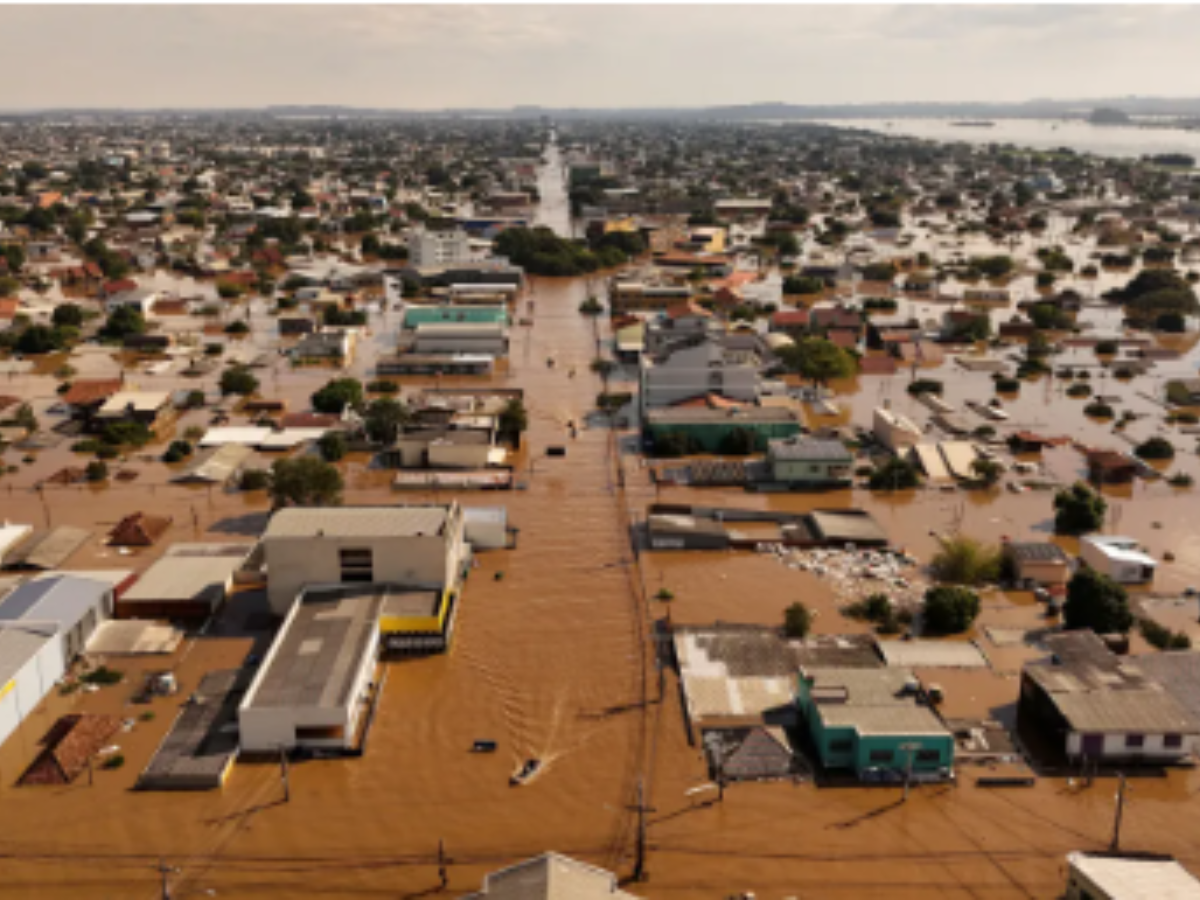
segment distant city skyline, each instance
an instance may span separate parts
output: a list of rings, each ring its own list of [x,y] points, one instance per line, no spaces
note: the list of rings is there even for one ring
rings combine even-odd
[[[223,108],[321,104],[404,109],[547,107],[696,107],[776,101],[804,104],[985,101],[992,102],[1135,95],[1174,96],[1200,93],[1200,84],[1188,81],[1200,28],[1200,6],[479,6],[279,6],[11,6],[0,8],[7,77],[0,86],[0,109],[77,108]]]

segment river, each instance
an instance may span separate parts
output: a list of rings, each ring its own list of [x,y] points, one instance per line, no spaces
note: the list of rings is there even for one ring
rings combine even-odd
[[[996,119],[992,127],[966,127],[953,125],[956,119],[838,119],[821,121],[827,125],[846,128],[858,128],[885,134],[916,137],[935,141],[986,144],[1009,144],[1043,150],[1066,147],[1078,152],[1117,157],[1136,158],[1146,155],[1181,153],[1200,158],[1200,131],[1151,127],[1094,125],[1079,120]]]

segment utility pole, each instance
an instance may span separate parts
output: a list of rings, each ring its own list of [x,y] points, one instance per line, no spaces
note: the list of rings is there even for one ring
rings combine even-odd
[[[280,774],[285,803],[290,802],[290,776],[287,758],[286,748],[280,745]]]
[[[1119,776],[1118,792],[1116,796],[1116,806],[1113,836],[1110,847],[1111,852],[1117,853],[1120,848],[1120,836],[1125,802],[1126,788],[1126,777],[1122,772]]]
[[[167,865],[164,860],[160,857],[158,868],[161,880],[160,896],[162,900],[170,900],[171,895],[168,877],[169,875],[178,871],[178,869]]]
[[[899,747],[906,752],[906,764],[904,786],[902,801],[906,803],[909,797],[910,792],[913,761],[915,752],[921,748],[921,745],[916,743],[905,743]]]
[[[443,840],[439,838],[438,849],[438,868],[439,886],[443,891],[448,885],[448,859],[445,854]]]
[[[655,811],[645,805],[643,780],[639,778],[637,790],[637,803],[636,810],[638,819],[637,824],[637,837],[633,875],[633,881],[638,882],[645,881],[647,876],[646,870],[646,840],[647,836],[646,813]]]

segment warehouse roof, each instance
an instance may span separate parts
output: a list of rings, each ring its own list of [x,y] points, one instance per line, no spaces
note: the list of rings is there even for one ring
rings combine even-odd
[[[0,685],[6,685],[41,649],[44,645],[58,634],[58,626],[51,623],[30,623],[0,622]]]
[[[760,407],[740,406],[732,408],[716,408],[688,406],[648,409],[646,413],[647,422],[652,425],[659,424],[741,424],[799,422],[795,411],[781,407]]]
[[[442,534],[452,506],[429,506],[310,508],[291,508],[281,510],[272,516],[263,539],[325,536],[358,538],[383,537],[402,537]]]
[[[810,524],[817,537],[823,541],[868,544],[887,544],[887,534],[869,513],[861,510],[847,509],[843,510],[814,510],[805,517],[805,521]]]
[[[465,896],[464,900],[603,900],[638,900],[635,896],[620,890],[615,876],[607,871],[552,852],[486,875],[482,891]]]
[[[851,462],[853,456],[841,441],[797,436],[769,441],[769,454],[776,460],[794,460]]]
[[[1070,559],[1063,549],[1055,544],[1047,542],[1009,542],[1004,545],[1006,551],[1013,559],[1024,562],[1059,562],[1065,564],[1069,563]]]
[[[341,589],[303,592],[290,612],[246,698],[243,708],[290,707],[340,708],[347,702],[364,654],[378,628],[384,595],[370,585],[363,589]]]
[[[1191,714],[1200,720],[1200,653],[1192,651],[1175,651],[1154,653],[1137,658],[1137,664],[1147,675],[1153,678],[1160,684]]]
[[[225,585],[232,573],[241,566],[251,549],[248,545],[220,545],[187,544],[173,546],[169,554],[154,562],[122,596],[122,603],[205,600],[216,604],[224,595]],[[188,548],[198,548],[193,552],[188,552]]]
[[[239,443],[228,443],[221,446],[202,460],[198,461],[173,479],[174,482],[206,482],[218,484],[225,484],[236,474],[253,454],[251,448]]]
[[[89,530],[67,526],[59,526],[55,528],[36,532],[12,552],[5,557],[4,567],[11,569],[15,568],[56,569],[68,560],[90,536]]]
[[[18,587],[0,603],[0,620],[7,621],[51,622],[71,627],[92,610],[105,594],[111,590],[109,585],[98,581],[66,575],[52,577],[30,581]]]

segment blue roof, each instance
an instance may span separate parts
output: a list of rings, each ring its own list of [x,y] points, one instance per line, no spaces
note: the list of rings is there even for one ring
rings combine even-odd
[[[72,627],[91,610],[102,603],[104,596],[111,591],[110,585],[100,581],[65,575],[29,581],[16,589],[0,603],[0,621],[23,621],[56,622],[68,628]]]

